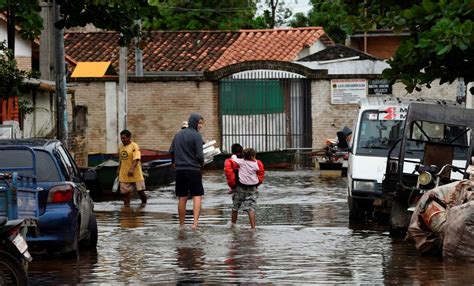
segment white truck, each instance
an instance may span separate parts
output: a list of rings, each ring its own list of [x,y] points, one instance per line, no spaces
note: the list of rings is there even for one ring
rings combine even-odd
[[[384,210],[382,196],[382,181],[385,173],[388,153],[390,149],[401,135],[403,130],[403,124],[410,101],[403,101],[396,98],[373,97],[360,100],[359,107],[359,111],[355,127],[353,133],[352,146],[349,155],[347,175],[348,177],[348,202],[350,219],[363,219],[372,216],[376,210]]]

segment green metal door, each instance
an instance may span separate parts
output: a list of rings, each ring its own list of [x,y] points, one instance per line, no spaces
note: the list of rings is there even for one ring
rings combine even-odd
[[[311,125],[310,80],[298,78],[256,79],[225,79],[220,82],[220,109],[223,150],[230,151],[230,146],[234,143],[239,143],[246,147],[251,147],[260,152],[298,148],[311,147]]]

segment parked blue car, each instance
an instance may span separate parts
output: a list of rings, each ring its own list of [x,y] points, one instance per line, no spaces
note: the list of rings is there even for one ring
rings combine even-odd
[[[95,171],[91,170],[81,171],[75,163],[73,158],[66,148],[58,140],[38,139],[1,139],[0,145],[22,145],[30,147],[34,150],[36,161],[36,171],[39,200],[39,236],[27,235],[27,241],[32,252],[40,251],[57,252],[74,257],[79,256],[79,245],[95,248],[97,244],[98,234],[96,218],[94,212],[94,205],[86,186],[85,178],[95,180]],[[1,150],[0,155],[0,168],[31,166],[32,157],[27,150]]]

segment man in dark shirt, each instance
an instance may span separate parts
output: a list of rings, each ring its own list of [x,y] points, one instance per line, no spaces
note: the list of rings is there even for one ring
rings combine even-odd
[[[175,191],[176,195],[179,199],[178,206],[179,223],[181,227],[184,227],[185,220],[186,206],[188,198],[192,196],[193,202],[193,209],[194,219],[192,227],[193,229],[197,228],[200,214],[202,198],[204,191],[202,183],[202,174],[201,169],[204,163],[203,146],[203,139],[199,132],[203,125],[203,117],[194,113],[190,115],[188,122],[188,127],[181,130],[175,135],[170,148],[170,152],[172,155],[172,162],[176,169],[176,182]]]

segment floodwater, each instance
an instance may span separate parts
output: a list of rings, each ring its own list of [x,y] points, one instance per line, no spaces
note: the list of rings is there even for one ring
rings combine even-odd
[[[172,185],[149,193],[149,202],[145,207],[141,207],[138,199],[133,200],[131,208],[123,208],[121,201],[108,201],[95,203],[99,229],[99,239],[97,251],[82,250],[79,260],[41,257],[30,263],[29,276],[30,285],[85,284],[168,284],[185,283],[226,284],[231,283],[258,284],[404,284],[427,285],[471,285],[474,281],[474,263],[444,261],[437,257],[423,257],[418,255],[413,245],[398,239],[390,238],[386,226],[371,222],[353,225],[349,223],[345,189],[346,179],[336,176],[327,176],[311,170],[292,171],[268,171],[265,183],[260,187],[259,208],[257,212],[257,231],[250,231],[246,213],[239,214],[238,227],[232,229],[229,225],[231,197],[228,193],[222,171],[205,171],[204,182],[206,191],[199,230],[191,230],[192,214],[190,210],[185,230],[178,229],[177,206]],[[192,202],[188,201],[188,209],[192,210]]]

